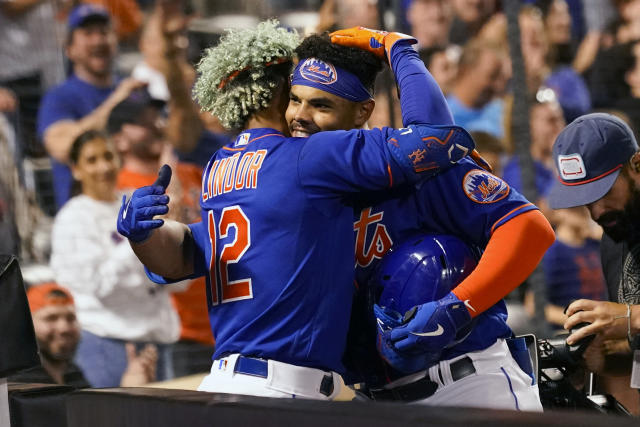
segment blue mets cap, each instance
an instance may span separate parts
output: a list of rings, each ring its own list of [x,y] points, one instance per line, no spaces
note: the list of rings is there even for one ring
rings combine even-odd
[[[593,113],[579,117],[564,128],[554,143],[552,153],[558,175],[548,197],[551,208],[556,209],[575,207],[589,204],[603,197],[611,188],[624,166],[638,149],[638,145],[631,129],[624,121],[612,115],[603,113]]]
[[[83,25],[90,20],[101,20],[105,22],[110,22],[110,16],[107,10],[100,6],[92,4],[81,4],[72,10],[68,18],[68,31],[72,32],[79,27]]]

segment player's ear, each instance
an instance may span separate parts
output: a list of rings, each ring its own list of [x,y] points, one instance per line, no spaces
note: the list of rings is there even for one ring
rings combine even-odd
[[[363,126],[370,118],[375,107],[375,101],[372,99],[370,99],[365,101],[359,102],[356,112],[355,123],[356,127],[359,128]]]

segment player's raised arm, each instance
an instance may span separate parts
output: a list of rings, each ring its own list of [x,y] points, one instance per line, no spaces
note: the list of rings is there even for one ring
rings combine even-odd
[[[309,197],[323,199],[329,196],[339,197],[347,193],[369,190],[381,190],[405,184],[414,184],[422,180],[430,178],[450,168],[474,149],[474,143],[470,135],[463,129],[454,125],[440,126],[422,124],[400,129],[381,129],[327,132],[320,132],[310,136],[301,149],[298,164],[298,174]]]

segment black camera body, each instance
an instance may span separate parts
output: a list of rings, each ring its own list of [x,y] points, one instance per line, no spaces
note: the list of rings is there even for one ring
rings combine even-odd
[[[595,335],[588,336],[573,345],[568,345],[566,339],[570,334],[563,334],[547,339],[537,339],[538,373],[538,382],[541,401],[544,409],[559,409],[595,411],[608,414],[631,415],[628,410],[618,402],[610,395],[602,395],[590,394],[583,390],[579,390],[574,387],[570,380],[571,375],[582,371],[582,356],[595,337]],[[588,324],[578,324],[571,332],[575,331]]]

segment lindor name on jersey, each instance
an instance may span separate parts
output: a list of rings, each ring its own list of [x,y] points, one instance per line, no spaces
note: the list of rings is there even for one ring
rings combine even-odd
[[[204,201],[217,196],[234,190],[251,189],[257,189],[259,173],[267,153],[267,149],[256,150],[258,151],[239,152],[229,157],[215,160],[203,182],[202,196]]]

